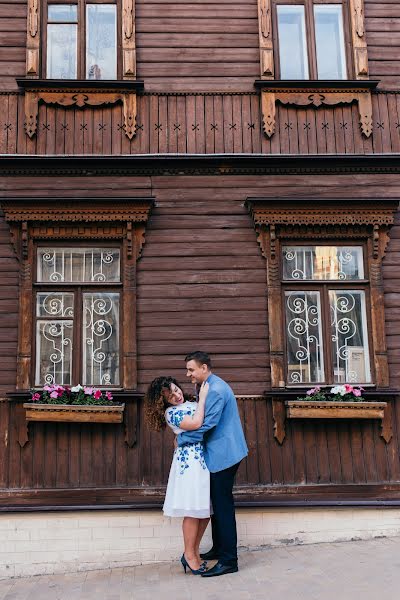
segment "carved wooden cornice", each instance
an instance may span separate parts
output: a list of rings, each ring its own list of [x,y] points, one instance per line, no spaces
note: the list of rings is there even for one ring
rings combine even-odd
[[[393,224],[395,212],[398,206],[398,200],[360,201],[349,200],[343,201],[342,199],[334,200],[309,203],[305,206],[303,201],[297,201],[281,199],[278,201],[265,199],[249,198],[246,203],[256,225],[281,226],[295,227],[300,226],[310,227],[339,226],[389,226]]]
[[[355,81],[328,82],[318,81],[303,81],[285,82],[256,80],[255,85],[262,89],[261,96],[261,104],[263,127],[264,132],[270,139],[275,132],[276,122],[276,103],[278,102],[284,105],[318,108],[322,106],[334,106],[358,103],[360,128],[363,134],[368,138],[372,133],[372,101],[371,90],[375,88],[378,82],[374,81],[363,82]]]
[[[18,85],[25,90],[25,132],[31,138],[37,133],[38,108],[40,103],[60,106],[65,108],[72,107],[82,108],[104,106],[122,103],[124,121],[123,128],[126,136],[131,140],[136,134],[137,100],[136,91],[143,88],[143,81],[126,82],[108,81],[82,81],[78,80],[58,81],[27,79],[17,79]]]
[[[135,247],[138,259],[144,242],[144,226],[147,221],[154,202],[153,198],[137,199],[115,198],[66,199],[61,207],[56,199],[39,199],[14,198],[1,201],[1,207],[4,212],[5,220],[10,224],[13,245],[17,255],[26,258],[28,254],[29,239],[42,240],[111,239],[127,239],[127,258],[133,257]]]

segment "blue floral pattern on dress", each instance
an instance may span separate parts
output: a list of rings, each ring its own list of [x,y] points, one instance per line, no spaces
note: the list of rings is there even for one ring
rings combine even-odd
[[[179,447],[174,452],[178,454],[177,458],[179,469],[180,474],[184,474],[189,467],[189,458],[190,454],[194,455],[194,459],[199,461],[199,463],[203,469],[207,469],[204,457],[204,451],[202,442],[196,442],[198,443],[189,444]]]
[[[168,410],[166,414],[166,420],[169,425],[174,426],[179,428],[181,423],[185,416],[192,416],[193,412],[190,408],[185,410],[181,409],[174,408]]]
[[[202,442],[197,442],[192,444],[186,444],[175,449],[175,453],[177,456],[177,460],[180,474],[184,474],[190,465],[189,461],[191,457],[198,461],[204,471],[207,467],[204,457],[204,447]],[[192,405],[184,408],[177,407],[172,407],[167,410],[165,415],[166,421],[169,426],[179,428],[181,423],[185,416],[191,416],[195,413],[197,406],[195,403],[189,403]]]

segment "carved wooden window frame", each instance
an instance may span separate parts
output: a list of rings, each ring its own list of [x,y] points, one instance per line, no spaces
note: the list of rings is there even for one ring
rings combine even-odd
[[[271,389],[286,389],[285,365],[286,361],[286,349],[280,326],[276,328],[276,323],[283,324],[283,308],[282,295],[283,283],[280,277],[281,258],[278,248],[281,240],[325,243],[341,240],[345,243],[357,241],[366,244],[366,261],[370,293],[370,313],[369,320],[372,340],[370,356],[372,371],[375,375],[375,389],[389,388],[389,373],[385,332],[384,297],[382,274],[382,264],[389,238],[388,232],[394,221],[394,216],[398,206],[398,200],[325,200],[304,202],[287,199],[272,199],[248,198],[246,205],[253,218],[263,256],[266,258],[269,332],[271,372]]]
[[[57,206],[56,200],[29,200],[25,198],[14,198],[9,200],[2,201],[1,206],[10,227],[13,245],[20,264],[20,287],[16,390],[25,391],[33,387],[32,373],[34,345],[33,336],[33,291],[35,256],[36,245],[41,243],[48,245],[54,242],[72,245],[83,241],[87,244],[113,242],[119,245],[123,254],[122,285],[123,302],[121,308],[121,321],[124,325],[121,346],[121,389],[132,390],[137,388],[136,313],[136,263],[140,256],[145,239],[145,227],[154,201],[153,198],[133,199],[115,198],[111,199],[95,198],[88,199],[78,198],[63,200],[64,207]]]
[[[371,92],[379,82],[369,80],[367,44],[366,40],[364,18],[364,0],[342,0],[343,5],[348,6],[351,47],[350,55],[348,59],[349,75],[353,66],[353,79],[334,81],[314,80],[316,79],[290,81],[276,79],[275,57],[277,44],[273,16],[275,0],[258,0],[259,45],[260,49],[260,80],[256,80],[255,85],[261,89],[261,108],[264,134],[269,138],[275,134],[275,126],[276,102],[286,105],[307,107],[334,106],[358,103],[360,128],[362,133],[365,137],[370,137],[372,133],[372,103]],[[296,0],[287,0],[291,3],[296,3]],[[299,0],[299,4],[305,0]]]
[[[118,62],[121,66],[118,72],[118,76],[124,80],[136,80],[136,58],[135,23],[135,0],[121,0],[121,3],[116,0],[109,0],[110,3],[116,3],[118,10],[119,37],[120,42],[117,49],[119,53]],[[28,0],[27,35],[26,76],[39,79],[43,62],[42,57],[45,48],[42,43],[45,38],[43,31],[47,19],[43,17],[43,13],[46,11],[49,0]],[[66,0],[65,3],[71,3],[71,0]],[[80,2],[82,0],[78,0],[73,3]]]
[[[365,80],[369,78],[368,67],[368,57],[364,18],[364,0],[340,0],[346,12],[344,21],[347,21],[350,29],[349,34],[351,45],[351,56],[348,56],[348,79],[353,75],[356,80]],[[259,45],[260,47],[260,71],[261,79],[275,79],[276,67],[276,62],[274,56],[277,45],[276,22],[274,17],[276,0],[258,0]],[[279,3],[298,4],[303,4],[305,0],[278,0]],[[332,1],[337,4],[336,0]]]
[[[39,103],[82,109],[93,106],[107,106],[122,102],[123,108],[123,131],[130,141],[136,134],[137,100],[136,92],[143,89],[143,82],[136,80],[135,0],[122,0],[117,3],[120,27],[120,43],[116,51],[120,54],[118,62],[122,67],[118,74],[119,79],[109,81],[105,80],[90,80],[86,79],[66,80],[39,79],[42,67],[42,55],[45,50],[43,43],[44,36],[42,32],[44,26],[41,26],[43,9],[47,8],[47,0],[28,0],[27,27],[26,78],[17,78],[18,86],[23,89],[25,94],[25,132],[31,138],[35,136],[37,131],[38,109]],[[117,0],[109,0],[113,3]]]

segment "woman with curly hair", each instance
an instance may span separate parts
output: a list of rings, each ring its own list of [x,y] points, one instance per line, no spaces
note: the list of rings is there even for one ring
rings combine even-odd
[[[210,495],[210,474],[204,459],[204,450],[202,441],[191,444],[187,444],[183,447],[176,447],[173,456],[163,508],[164,515],[170,517],[183,517],[182,527],[184,542],[184,551],[181,560],[185,572],[188,567],[193,574],[202,574],[206,569],[206,563],[201,561],[200,556],[199,545],[208,523],[211,514]],[[200,390],[198,402],[191,401],[186,397],[175,379],[171,377],[162,376],[152,380],[145,397],[145,419],[148,427],[153,430],[160,431],[168,425],[177,436],[184,431],[197,430],[203,423],[206,397],[208,390],[208,383],[203,384]]]

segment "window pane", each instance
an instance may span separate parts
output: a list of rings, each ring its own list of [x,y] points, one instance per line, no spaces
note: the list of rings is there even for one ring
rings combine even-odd
[[[116,248],[62,248],[58,249],[38,248],[37,273],[37,282],[93,283],[106,282],[120,282],[120,251]]]
[[[69,4],[65,5],[48,5],[48,22],[52,22],[73,23],[77,22],[77,5]]]
[[[73,344],[73,321],[48,321],[38,320],[36,326],[36,364],[35,385],[54,384],[71,385],[72,354]]]
[[[280,5],[277,7],[280,66],[280,73],[281,79],[309,79],[306,35],[304,6],[300,5]]]
[[[117,43],[116,16],[116,6],[104,4],[89,4],[87,7],[86,20],[87,18],[86,45],[86,77],[89,79],[116,79],[117,75],[117,58],[116,47]]]
[[[324,360],[322,342],[320,292],[306,291],[293,292],[285,292],[286,327],[288,370],[288,384],[324,382]]]
[[[47,27],[47,78],[56,79],[76,79],[77,75],[77,25],[63,24],[49,24]]]
[[[314,5],[314,10],[318,79],[346,79],[347,75],[346,69],[345,48],[343,26],[342,6],[336,4],[334,5]]]
[[[73,305],[74,298],[73,294],[62,293],[53,293],[37,293],[36,316],[43,317],[68,317],[70,318],[74,316]]]
[[[287,280],[353,280],[364,279],[363,248],[358,246],[344,247],[346,246],[283,246],[283,278]]]
[[[332,345],[332,355],[334,371],[334,381],[338,383],[369,383],[371,379],[368,343],[365,297],[365,291],[352,291],[329,290],[331,317]]]
[[[84,293],[83,298],[83,383],[89,385],[119,385],[119,293]]]

